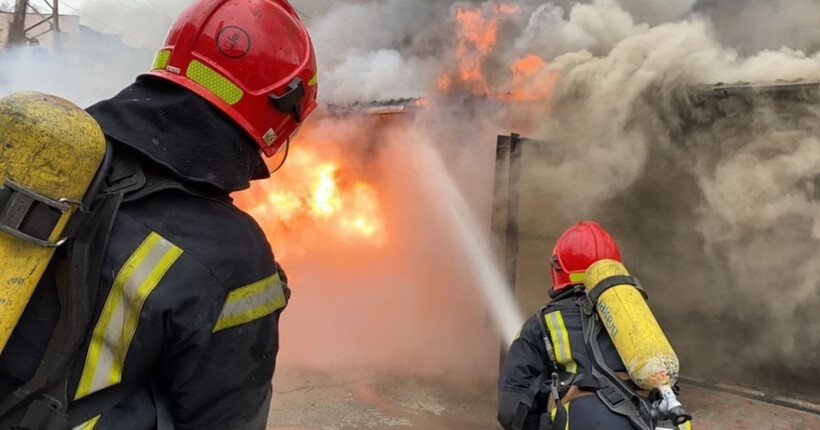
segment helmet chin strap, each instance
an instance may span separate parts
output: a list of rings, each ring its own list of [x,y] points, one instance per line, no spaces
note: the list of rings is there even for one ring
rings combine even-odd
[[[284,155],[279,163],[275,168],[270,170],[271,175],[277,172],[285,163],[288,157],[290,144],[293,137],[293,133],[291,136],[289,136],[284,145],[284,149],[285,151]]]

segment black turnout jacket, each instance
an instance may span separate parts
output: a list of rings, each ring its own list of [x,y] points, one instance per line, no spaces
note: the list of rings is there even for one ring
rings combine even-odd
[[[172,84],[149,78],[138,81],[116,96],[88,109],[99,122],[114,150],[114,161],[107,175],[105,192],[123,193],[124,200],[116,216],[104,260],[91,323],[67,377],[68,398],[75,401],[128,383],[127,394],[116,394],[114,404],[74,428],[84,430],[153,430],[164,417],[177,430],[263,430],[266,425],[279,340],[278,321],[289,297],[285,274],[276,261],[261,229],[251,217],[232,205],[229,193],[247,187],[250,181],[268,174],[251,140],[236,126],[204,100]],[[6,396],[34,374],[56,322],[60,308],[52,269],[44,276],[0,360],[0,396]]]

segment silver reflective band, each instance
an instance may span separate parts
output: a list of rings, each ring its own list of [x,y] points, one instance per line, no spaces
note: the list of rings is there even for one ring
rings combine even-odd
[[[286,300],[282,283],[278,273],[253,284],[231,291],[228,296],[213,330],[215,332],[245,324],[268,315],[285,306]]]

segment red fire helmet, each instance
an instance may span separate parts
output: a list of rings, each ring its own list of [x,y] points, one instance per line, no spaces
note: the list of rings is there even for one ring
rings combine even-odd
[[[567,229],[559,238],[556,243],[550,260],[553,289],[558,291],[573,285],[584,283],[585,273],[589,266],[602,259],[609,259],[621,261],[621,255],[617,244],[610,234],[595,221],[583,221]]]
[[[164,45],[157,55],[151,71],[145,74],[169,80],[183,86],[207,100],[226,114],[246,131],[258,144],[266,156],[271,157],[287,142],[303,121],[317,106],[317,66],[314,50],[308,33],[293,7],[286,0],[197,0],[180,14],[170,29]]]

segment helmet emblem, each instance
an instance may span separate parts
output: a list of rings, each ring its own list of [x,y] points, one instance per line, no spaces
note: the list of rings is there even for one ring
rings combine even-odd
[[[240,27],[236,26],[226,26],[218,33],[217,40],[217,46],[220,52],[226,57],[235,59],[243,57],[249,52],[251,44],[251,39],[249,33]]]

